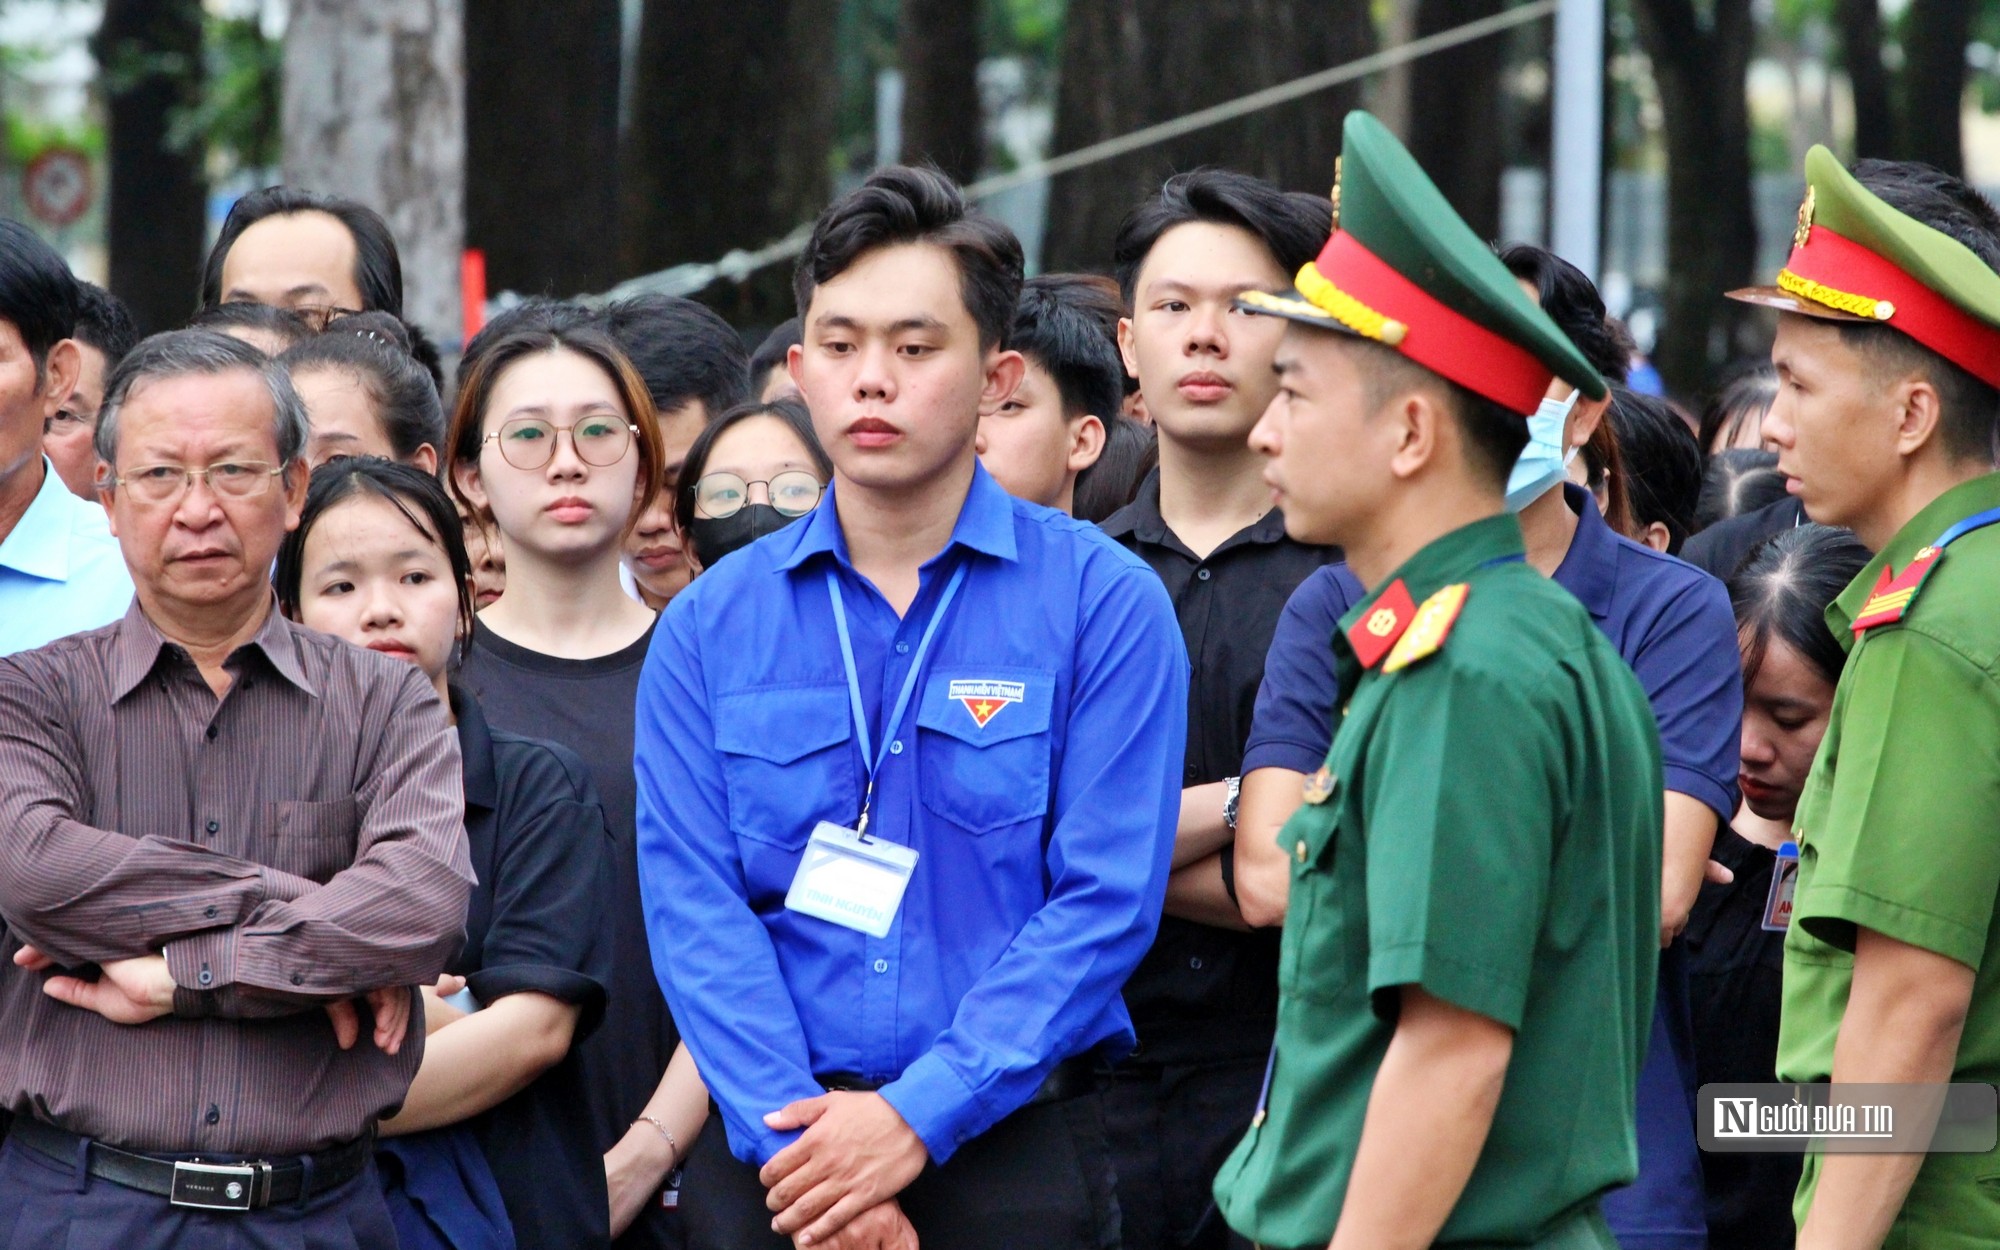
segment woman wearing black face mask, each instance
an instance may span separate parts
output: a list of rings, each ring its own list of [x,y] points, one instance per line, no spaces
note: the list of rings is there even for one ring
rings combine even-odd
[[[715,419],[697,437],[686,456],[675,501],[675,516],[700,567],[709,567],[728,554],[807,515],[818,504],[833,465],[816,437],[807,410],[793,399],[736,406]]]

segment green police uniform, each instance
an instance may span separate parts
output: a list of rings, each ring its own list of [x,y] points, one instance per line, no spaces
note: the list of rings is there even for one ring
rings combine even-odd
[[[1654,717],[1640,685],[1576,599],[1524,564],[1517,521],[1501,513],[1432,541],[1346,616],[1334,641],[1342,695],[1332,750],[1279,839],[1293,866],[1282,948],[1280,1017],[1264,1105],[1216,1180],[1217,1203],[1233,1229],[1265,1246],[1323,1245],[1335,1232],[1376,1074],[1395,1029],[1399,987],[1410,985],[1513,1029],[1515,1045],[1489,1136],[1439,1244],[1614,1248],[1597,1210],[1597,1195],[1635,1176],[1634,1094],[1651,1018],[1657,964],[1663,783]],[[1599,396],[1603,384],[1377,122],[1355,113],[1345,127],[1339,229],[1292,294],[1245,296],[1245,307],[1372,338],[1517,412],[1531,412],[1555,373]]]
[[[1993,924],[2000,891],[2000,524],[2000,474],[1956,485],[1923,508],[1827,610],[1828,627],[1849,649],[1824,738],[1794,817],[1800,860],[1785,961],[1778,1072],[1784,1081],[1828,1082],[1851,985],[1857,929],[1864,927],[1974,968],[1974,987],[1952,1080],[2000,1084],[2000,925]],[[1854,180],[1825,149],[1815,147],[1807,158],[1808,194],[1794,251],[1775,286],[1731,294],[1826,320],[1875,320],[1905,333],[1990,382],[2000,378],[2000,277],[1960,244],[1889,207]],[[1957,1250],[2000,1245],[2000,1155],[1938,1154],[1926,1159],[1886,1245]],[[1820,1158],[1809,1155],[1793,1209],[1802,1225],[1816,1190]]]

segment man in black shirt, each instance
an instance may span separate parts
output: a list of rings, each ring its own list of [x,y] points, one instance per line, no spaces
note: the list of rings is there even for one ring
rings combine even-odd
[[[1286,193],[1247,175],[1205,169],[1175,177],[1126,219],[1114,248],[1117,273],[1129,315],[1119,323],[1120,349],[1159,431],[1159,463],[1134,502],[1105,521],[1104,531],[1153,566],[1173,598],[1193,666],[1181,814],[1164,920],[1156,943],[1125,988],[1139,1049],[1105,1078],[1106,1106],[1127,1250],[1225,1246],[1228,1235],[1209,1198],[1219,1164],[1249,1124],[1275,1026],[1277,933],[1248,933],[1235,903],[1231,874],[1234,792],[1270,640],[1290,592],[1315,569],[1339,558],[1335,549],[1292,542],[1246,437],[1277,390],[1271,364],[1283,327],[1232,310],[1238,294],[1286,285],[1331,231],[1331,203],[1318,197]]]

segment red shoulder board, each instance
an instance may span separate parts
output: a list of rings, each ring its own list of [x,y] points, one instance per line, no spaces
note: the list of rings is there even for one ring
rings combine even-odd
[[[1388,652],[1409,626],[1415,614],[1416,606],[1405,584],[1399,578],[1377,597],[1368,611],[1347,630],[1347,638],[1364,668],[1373,668]]]
[[[1889,567],[1885,565],[1872,592],[1851,627],[1857,638],[1870,628],[1901,621],[1924,582],[1941,561],[1944,554],[1942,547],[1932,545],[1921,549],[1901,573],[1893,577]]]

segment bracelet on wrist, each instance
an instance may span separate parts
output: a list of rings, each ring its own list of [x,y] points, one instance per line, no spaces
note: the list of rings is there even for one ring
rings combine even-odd
[[[670,1167],[680,1162],[680,1150],[676,1138],[661,1120],[649,1115],[641,1115],[635,1119],[634,1124],[643,1123],[650,1124],[664,1139],[669,1147],[671,1160]]]

